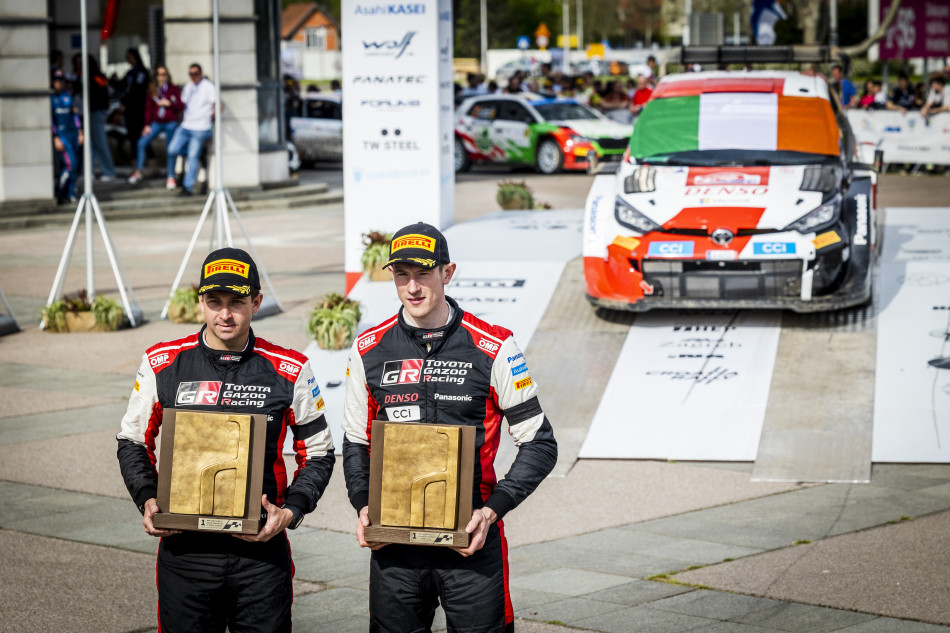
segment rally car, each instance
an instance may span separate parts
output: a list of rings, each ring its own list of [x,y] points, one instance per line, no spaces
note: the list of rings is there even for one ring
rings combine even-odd
[[[631,127],[611,120],[587,106],[570,99],[546,99],[538,97],[515,95],[481,95],[465,99],[456,110],[455,139],[455,171],[465,171],[475,162],[497,162],[535,166],[541,173],[550,174],[565,170],[586,170],[591,159],[604,161],[621,159],[630,137]]]
[[[655,308],[783,308],[801,312],[832,310],[870,301],[872,264],[877,250],[875,171],[859,161],[858,150],[846,117],[824,79],[786,71],[713,71],[665,76],[635,123],[628,150],[615,175],[596,177],[586,203],[583,250],[587,297],[594,305],[640,312]]]
[[[341,161],[343,156],[342,133],[342,102],[339,92],[319,93],[304,93],[301,97],[299,105],[291,115],[289,120],[290,132],[290,139],[303,161]]]

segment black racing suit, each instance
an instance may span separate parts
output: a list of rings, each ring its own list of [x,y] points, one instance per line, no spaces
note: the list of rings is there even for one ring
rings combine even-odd
[[[202,331],[180,340],[156,344],[145,352],[118,436],[118,459],[127,488],[141,512],[146,501],[157,496],[156,443],[165,408],[215,412],[226,411],[267,415],[263,492],[271,503],[292,509],[296,520],[314,510],[329,480],[334,464],[334,450],[324,414],[325,405],[306,356],[251,336],[244,352],[214,351],[205,344]],[[224,533],[183,532],[161,539],[157,561],[160,631],[223,631],[226,624],[233,631],[290,631],[292,562],[286,533],[262,543],[247,542]],[[289,487],[282,449],[288,427],[292,431],[298,469]]]
[[[474,426],[476,430],[474,467],[473,508],[490,507],[500,518],[524,500],[554,468],[558,450],[550,423],[542,410],[524,358],[508,330],[487,323],[461,310],[451,298],[447,298],[453,313],[447,325],[433,330],[410,327],[401,312],[355,340],[349,358],[344,418],[344,470],[350,502],[358,513],[368,502],[370,460],[369,447],[373,419]],[[414,545],[388,545],[372,553],[370,584],[371,631],[426,631],[431,625],[435,607],[441,599],[449,631],[496,632],[513,629],[513,612],[508,592],[507,548],[502,520],[492,525],[483,548],[467,559],[449,548]],[[519,450],[506,478],[498,482],[494,468],[503,416]]]

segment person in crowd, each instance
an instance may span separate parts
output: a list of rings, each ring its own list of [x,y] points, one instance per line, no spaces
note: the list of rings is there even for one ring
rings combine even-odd
[[[831,69],[831,87],[838,95],[842,106],[846,109],[853,107],[857,101],[857,95],[856,90],[850,80],[845,77],[843,67],[839,64],[834,64]]]
[[[155,138],[161,134],[165,134],[167,148],[178,126],[179,118],[184,109],[181,93],[177,86],[172,82],[168,68],[163,65],[155,69],[155,81],[149,84],[146,106],[145,126],[136,146],[136,166],[128,181],[132,185],[142,181],[147,149]],[[166,187],[173,190],[176,186],[174,176],[175,156],[166,150]]]
[[[199,64],[193,63],[189,68],[190,82],[186,84],[181,94],[181,100],[185,104],[184,115],[180,125],[176,128],[168,148],[169,164],[173,165],[178,156],[187,152],[185,173],[180,196],[192,196],[198,173],[200,155],[206,141],[211,136],[214,117],[215,85],[205,77]],[[170,173],[167,185],[172,189],[175,183],[171,180],[175,173]]]
[[[137,49],[132,46],[126,50],[125,58],[130,67],[122,82],[122,89],[121,100],[126,129],[126,137],[129,142],[130,151],[134,157],[136,147],[145,125],[145,111],[150,75]]]
[[[608,89],[600,105],[601,109],[605,115],[613,120],[623,123],[630,123],[630,118],[629,105],[630,101],[624,88],[622,81],[618,80],[614,80],[608,85]]]
[[[250,323],[262,304],[258,267],[245,250],[224,247],[210,253],[203,262],[199,279],[199,306],[204,319],[203,328],[187,337],[151,346],[143,356],[117,438],[119,467],[128,491],[141,514],[145,533],[159,538],[156,574],[159,625],[162,633],[184,633],[222,631],[252,631],[256,633],[290,633],[293,565],[286,529],[297,529],[306,514],[314,511],[334,469],[334,448],[325,417],[326,408],[307,356],[256,337]],[[262,526],[256,534],[179,530],[155,526],[155,515],[170,509],[158,507],[159,474],[156,469],[156,440],[168,409],[181,407],[212,414],[261,413],[267,429],[263,452]],[[292,435],[298,469],[289,485],[282,453],[285,435]],[[198,385],[201,380],[201,400],[184,406],[182,396]]]
[[[392,269],[396,294],[403,305],[396,315],[359,336],[351,346],[346,374],[344,409],[343,466],[349,500],[357,514],[356,539],[361,547],[371,548],[369,591],[370,632],[415,633],[431,630],[436,606],[442,605],[448,630],[470,633],[500,633],[513,630],[514,615],[508,589],[507,546],[502,518],[526,499],[553,469],[557,460],[557,445],[552,428],[538,399],[538,385],[533,381],[524,356],[509,330],[486,322],[465,311],[444,291],[456,272],[443,234],[432,226],[421,222],[404,227],[394,234],[386,267]],[[438,547],[409,544],[385,544],[366,540],[369,525],[370,445],[377,450],[369,420],[391,420],[397,417],[402,421],[475,427],[473,489],[458,491],[472,500],[473,513],[467,524],[458,527],[471,535],[467,547]],[[514,461],[503,480],[493,470],[503,416],[518,448]],[[412,407],[382,406],[393,402],[414,402]],[[433,368],[464,367],[464,379],[458,379],[459,371]],[[395,366],[418,366],[417,370],[392,371]]]
[[[521,72],[518,71],[509,78],[508,84],[505,90],[505,93],[510,94],[520,94],[523,92],[522,81],[522,77],[519,73]]]
[[[945,78],[941,75],[933,75],[930,80],[930,89],[927,95],[926,101],[921,109],[921,115],[925,118],[937,113],[950,111],[950,87],[947,86]]]
[[[488,83],[488,94],[500,94],[500,89],[498,83],[494,80],[490,80]]]
[[[631,116],[635,119],[640,113],[652,94],[652,89],[644,75],[638,75],[636,82],[636,89],[630,102],[629,109]]]
[[[890,96],[886,103],[886,108],[892,110],[898,110],[905,113],[909,110],[918,109],[920,105],[917,100],[915,93],[910,84],[906,73],[902,72],[898,75],[897,84],[892,91]]]
[[[116,174],[114,162],[106,133],[106,120],[109,112],[110,102],[109,84],[94,56],[88,54],[87,61],[90,78],[88,89],[89,99],[89,107],[90,147],[94,163],[98,164],[101,173],[99,179],[103,182],[108,182],[114,180]],[[74,101],[77,105],[77,109],[81,109],[82,87],[82,72],[81,55],[76,55],[73,60],[77,80],[74,86]]]
[[[332,79],[330,85],[330,90],[333,92],[340,92],[341,90],[341,84],[340,80],[336,79]]]
[[[65,73],[60,69],[54,69],[51,77],[53,93],[50,98],[53,145],[60,161],[61,168],[56,179],[55,193],[58,204],[76,201],[75,187],[79,165],[79,150],[84,140],[82,126],[78,110],[75,106],[72,96],[66,89]]]
[[[874,81],[870,79],[865,81],[864,90],[855,107],[859,109],[875,109],[875,101],[877,93],[877,87]]]
[[[485,77],[478,73],[468,72],[466,76],[466,85],[462,90],[460,96],[462,99],[487,93],[487,87],[485,83]]]

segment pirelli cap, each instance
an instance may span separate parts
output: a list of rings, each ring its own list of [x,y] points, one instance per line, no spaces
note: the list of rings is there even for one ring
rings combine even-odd
[[[240,249],[228,247],[216,250],[209,254],[203,262],[198,294],[204,294],[213,290],[223,290],[241,296],[250,296],[253,289],[260,290],[260,285],[258,271],[254,262],[248,253]]]
[[[402,228],[395,233],[391,242],[389,260],[382,268],[386,268],[396,263],[402,262],[419,266],[430,269],[442,264],[447,264],[451,262],[445,237],[438,229],[431,225],[419,222]]]

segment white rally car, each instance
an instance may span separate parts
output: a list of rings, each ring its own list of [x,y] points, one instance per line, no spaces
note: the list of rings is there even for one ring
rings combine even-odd
[[[593,304],[609,308],[640,311],[658,308],[785,308],[801,312],[837,309],[870,301],[872,264],[876,251],[876,171],[859,161],[858,150],[847,120],[823,78],[785,71],[714,71],[673,75],[662,79],[635,124],[628,150],[616,173],[596,177],[586,204],[583,250],[587,297]]]

